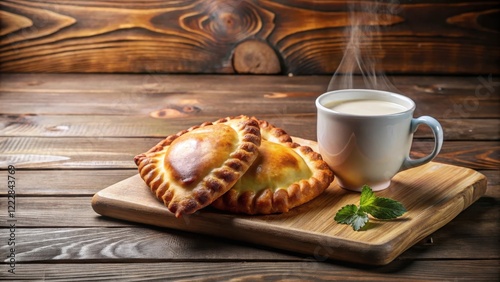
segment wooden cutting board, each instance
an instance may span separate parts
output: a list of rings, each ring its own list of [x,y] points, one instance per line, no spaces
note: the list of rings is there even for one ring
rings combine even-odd
[[[175,218],[160,201],[155,198],[138,174],[106,188],[95,194],[92,200],[92,208],[101,215],[135,222],[234,239],[310,255],[318,259],[328,258],[364,264],[377,265],[388,264],[407,249],[449,222],[486,192],[486,176],[470,169],[432,162],[422,166],[401,172],[395,176],[390,187],[384,191],[376,192],[376,196],[392,198],[401,202],[409,211],[399,218],[387,221],[371,219],[367,229],[363,231],[354,231],[350,226],[337,224],[333,219],[337,211],[346,204],[359,204],[359,193],[347,191],[339,187],[335,182],[321,195],[315,199],[284,214],[261,216],[234,215],[207,208],[180,219]],[[300,143],[317,149],[316,142],[295,138]]]

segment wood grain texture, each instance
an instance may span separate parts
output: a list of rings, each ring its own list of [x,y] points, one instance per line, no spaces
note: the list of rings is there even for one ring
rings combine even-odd
[[[214,263],[192,262],[153,262],[146,265],[134,263],[95,263],[87,264],[69,263],[53,264],[49,263],[19,264],[19,268],[15,278],[20,279],[31,280],[43,278],[47,280],[76,280],[82,277],[103,281],[162,281],[166,280],[185,281],[275,281],[329,281],[333,280],[352,281],[368,280],[375,281],[399,281],[403,280],[422,281],[446,281],[450,280],[495,281],[498,276],[497,261],[479,260],[454,260],[401,262],[383,267],[362,267],[350,265],[313,261],[308,258],[300,262],[240,262],[236,263],[226,262]]]
[[[211,260],[224,261],[260,261],[265,260],[288,261],[301,261],[296,255],[277,252],[267,249],[228,240],[224,242],[214,237],[167,229],[161,229],[138,225],[132,227],[112,228],[20,228],[16,235],[24,239],[16,247],[16,258],[19,263],[27,263],[48,261],[65,262],[85,260],[87,261],[112,262],[120,261],[127,262],[180,261],[207,261]],[[1,253],[7,253],[9,246],[0,246]],[[0,235],[8,235],[8,230],[0,230]]]
[[[235,52],[236,46],[249,39],[258,39],[274,50],[280,63],[280,73],[307,74],[333,74],[340,62],[346,42],[346,31],[352,24],[348,5],[356,1],[278,1],[249,1],[199,0],[162,2],[150,1],[117,3],[113,1],[34,1],[13,0],[1,2],[0,8],[2,13],[0,45],[0,69],[5,72],[56,72],[215,73],[236,73],[233,61],[240,62],[241,55]],[[370,28],[369,36],[360,38],[362,49],[370,49],[374,57],[379,60],[381,69],[394,73],[499,73],[499,29],[496,19],[500,12],[497,1],[479,1],[455,0],[442,2],[418,1],[402,1],[396,8],[385,2],[379,11],[368,11],[356,7],[355,14],[362,26]],[[251,70],[257,73],[268,73],[259,68]]]
[[[89,115],[137,115],[169,120],[179,118],[202,117],[220,117],[222,112],[226,115],[272,115],[277,116],[315,114],[314,99],[325,91],[331,77],[325,76],[300,77],[264,76],[219,76],[201,75],[192,77],[175,75],[83,75],[19,75],[3,74],[0,78],[1,82],[0,87],[0,113],[10,115],[52,114]],[[500,118],[500,81],[498,77],[488,76],[454,77],[405,77],[393,76],[393,83],[402,93],[415,100],[417,106],[415,115],[431,115],[439,119]],[[49,98],[51,103],[45,103]],[[356,76],[357,81],[362,79]]]
[[[142,116],[91,115],[28,115],[16,114],[0,115],[0,137],[63,137],[156,137],[162,138],[203,122],[200,117],[185,117],[177,119],[158,119]],[[471,140],[494,141],[500,139],[500,119],[473,119],[439,119],[443,129],[445,141]],[[286,130],[291,136],[301,134],[309,138],[315,138],[316,130],[315,126],[304,128],[303,123],[315,124],[316,114],[303,114],[299,116],[291,114],[280,115],[264,114],[258,118],[266,120],[275,125]],[[432,132],[428,127],[422,126],[414,135],[416,139],[432,138]],[[211,121],[217,120],[221,116],[205,116],[204,118]]]
[[[92,169],[84,170],[28,170],[18,171],[16,175],[16,197],[62,196],[77,197],[89,197],[101,190],[115,183],[125,179],[138,173],[136,168],[132,169],[127,169],[115,170],[111,169],[99,170]],[[0,175],[1,180],[7,181],[7,174],[2,172]],[[0,196],[7,197],[8,190],[0,191]]]

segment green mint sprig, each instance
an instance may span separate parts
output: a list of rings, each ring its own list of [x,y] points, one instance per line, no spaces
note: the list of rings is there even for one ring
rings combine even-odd
[[[335,221],[341,224],[346,224],[351,225],[354,230],[357,231],[361,229],[369,220],[368,214],[378,219],[393,219],[399,217],[407,211],[403,205],[399,202],[388,198],[377,197],[369,186],[365,185],[362,189],[359,207],[353,204],[342,207],[337,213],[334,218]]]

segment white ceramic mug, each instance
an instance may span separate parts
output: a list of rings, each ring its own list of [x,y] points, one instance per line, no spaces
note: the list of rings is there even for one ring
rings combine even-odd
[[[345,89],[324,93],[316,99],[317,115],[317,135],[319,150],[323,158],[329,165],[335,174],[337,182],[343,188],[360,192],[363,185],[368,185],[375,191],[382,190],[389,187],[391,179],[400,171],[419,166],[429,162],[438,154],[441,149],[443,141],[443,134],[442,127],[436,119],[428,116],[413,118],[415,103],[409,98],[402,95],[384,91],[365,89]],[[414,133],[420,124],[425,124],[430,127],[434,135],[434,149],[428,156],[412,160],[409,156]]]

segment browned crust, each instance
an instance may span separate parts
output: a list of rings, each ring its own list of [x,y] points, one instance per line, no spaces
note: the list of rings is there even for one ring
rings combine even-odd
[[[257,157],[261,140],[259,124],[256,120],[245,116],[237,116],[220,119],[214,122],[207,122],[190,128],[169,136],[160,142],[145,153],[137,155],[134,159],[142,178],[156,196],[158,198],[163,201],[169,210],[174,213],[176,217],[180,217],[184,214],[191,214],[204,207],[212,203],[216,199],[229,190],[240,177],[250,166]],[[236,124],[238,133],[240,138],[240,143],[234,151],[221,167],[215,169],[208,175],[203,178],[195,188],[187,195],[176,195],[176,190],[165,177],[164,166],[164,158],[166,149],[178,137],[195,129],[219,123]]]
[[[270,123],[264,120],[259,120],[257,118],[253,117],[251,117],[257,120],[258,120],[261,133],[262,139],[263,139],[276,143],[287,143],[292,142],[292,138],[287,133],[287,132],[282,129],[277,127]]]
[[[314,151],[309,146],[302,146],[292,141],[291,137],[282,129],[276,127],[266,121],[259,121],[262,138],[289,147],[299,154],[307,163],[313,174],[309,179],[304,179],[294,183],[283,189],[279,189],[274,192],[270,189],[265,189],[256,193],[249,191],[241,193],[233,189],[231,189],[211,204],[215,208],[235,213],[252,214],[263,214],[284,213],[317,197],[328,187],[334,179],[334,175],[327,164],[323,160],[320,154]]]

